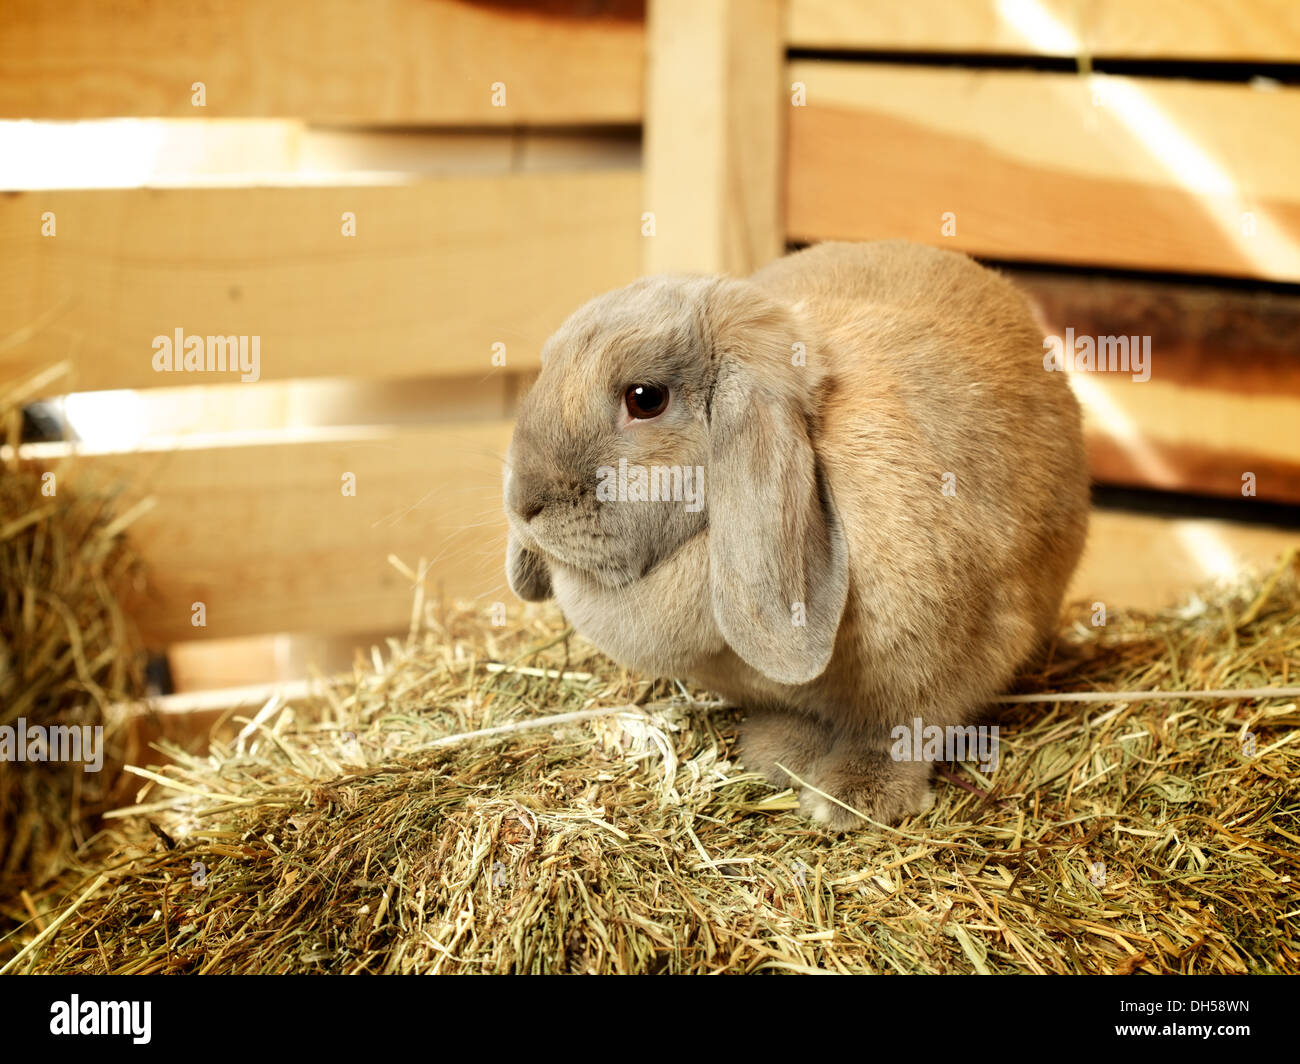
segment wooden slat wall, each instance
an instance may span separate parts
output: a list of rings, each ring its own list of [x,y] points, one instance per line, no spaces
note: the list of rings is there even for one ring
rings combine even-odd
[[[33,118],[288,116],[318,122],[369,124],[633,123],[641,120],[644,41],[643,0],[533,0],[526,4],[454,0],[209,0],[203,3],[178,3],[173,0],[7,0],[0,8],[0,117]],[[191,84],[202,81],[206,88],[206,107],[193,106]],[[492,106],[492,85],[506,84],[505,107]]]
[[[1300,503],[1300,396],[1295,393],[1265,396],[1187,387],[1155,377],[1143,384],[1108,374],[1076,374],[1071,378],[1074,390],[1084,408],[1090,467],[1094,480],[1103,483],[1207,495]],[[1245,495],[1248,473],[1250,496]]]
[[[1300,89],[1256,90],[1244,85],[1122,78],[1100,79],[1103,104],[1093,105],[1093,83],[1077,76],[1027,72],[926,69],[803,60],[789,65],[789,79],[807,85],[807,107],[791,107],[788,152],[788,235],[795,240],[904,237],[1000,258],[1223,274],[1300,283]],[[956,234],[946,238],[941,231],[944,211],[955,214]],[[1254,213],[1255,234],[1243,232],[1243,212]]]
[[[0,346],[0,383],[64,359],[74,361],[73,389],[170,387],[234,379],[230,373],[158,373],[152,368],[153,338],[181,327],[187,335],[260,335],[262,379],[341,376],[391,378],[492,371],[493,343],[505,343],[508,367],[536,366],[540,344],[574,307],[599,292],[634,279],[640,271],[640,175],[633,170],[444,178],[393,186],[102,190],[17,193],[0,198],[0,336],[34,329],[26,338]],[[57,237],[40,235],[44,211],[55,212]],[[356,214],[356,237],[341,236],[343,211]]]
[[[1066,601],[1105,602],[1109,610],[1118,607],[1156,609],[1185,602],[1190,594],[1222,579],[1232,580],[1248,569],[1264,575],[1272,569],[1281,553],[1300,547],[1300,531],[1199,518],[1173,518],[1096,509],[1091,516],[1088,541],[1079,567],[1072,579]]]
[[[349,633],[375,630],[404,631],[411,612],[413,585],[386,560],[391,552],[414,570],[421,556],[429,561],[428,593],[507,603],[511,611],[520,608],[504,583],[504,521],[501,510],[501,466],[512,426],[507,420],[437,426],[319,430],[294,437],[283,433],[226,446],[200,440],[152,441],[150,449],[133,454],[79,455],[67,474],[73,486],[79,479],[128,485],[122,512],[136,499],[152,496],[156,505],[131,526],[136,548],[148,562],[150,595],[132,610],[147,639],[156,647],[178,641],[277,632]],[[27,454],[47,457],[59,453],[63,445],[30,445]],[[205,603],[207,627],[192,626],[192,605]],[[355,474],[356,496],[343,495],[345,473]]]
[[[1103,105],[1095,106],[1086,79],[1046,73],[902,68],[879,64],[802,61],[790,65],[789,80],[806,85],[808,106],[789,109],[787,230],[791,240],[910,238],[991,258],[1224,274],[1296,282],[1300,275],[1300,90],[1257,91],[1245,85],[1104,78]],[[1141,383],[1113,373],[1074,378],[1087,412],[1093,475],[1103,482],[1241,498],[1243,473],[1254,473],[1257,498],[1300,503],[1300,295],[1255,295],[1128,281],[1046,278],[1027,271],[1016,278],[1042,302],[1049,332],[1152,337],[1151,380]],[[1254,234],[1240,227],[1245,209],[1253,213]],[[945,212],[952,212],[956,233],[944,233]]]
[[[1157,609],[1186,601],[1190,593],[1218,575],[1234,575],[1247,568],[1268,574],[1283,551],[1300,547],[1300,533],[1200,519],[1173,519],[1100,511],[1093,514],[1088,548],[1067,595],[1067,602],[1104,603],[1109,611],[1119,608]],[[315,635],[297,640],[212,640],[175,645],[170,656],[175,674],[188,680],[178,688],[188,693],[150,701],[151,715],[139,719],[168,729],[165,736],[181,740],[204,734],[220,712],[242,705],[256,711],[278,690],[296,699],[319,690],[317,682],[302,679],[313,674],[313,666],[326,674],[349,669],[359,653],[364,661],[367,646],[381,646],[394,627],[382,632],[331,639]],[[139,753],[130,763],[148,764],[146,745],[162,737],[152,728],[140,736]],[[518,609],[512,598],[506,595],[507,610]]]
[[[1255,498],[1300,503],[1300,293],[1244,291],[1200,284],[1012,271],[1011,276],[1037,302],[1048,331],[1062,337],[1069,327],[1079,336],[1151,336],[1150,379],[1140,382],[1122,374],[1093,374],[1072,379],[1085,408],[1093,478],[1105,483],[1241,498],[1244,472],[1255,473]]]
[[[153,645],[300,630],[321,635],[404,630],[411,614],[413,584],[386,561],[391,552],[412,568],[426,558],[428,602],[440,595],[479,602],[485,610],[500,601],[511,615],[522,608],[503,582],[504,524],[500,501],[500,467],[513,423],[505,420],[457,425],[315,431],[290,440],[227,446],[190,441],[173,449],[118,455],[80,456],[70,477],[129,484],[126,501],[151,496],[157,505],[132,525],[135,544],[149,561],[150,595],[132,611]],[[1300,532],[1238,525],[1209,519],[1169,519],[1100,511],[1095,513],[1085,560],[1071,587],[1072,598],[1155,607],[1242,566],[1265,567],[1281,550],[1300,545]],[[206,628],[191,625],[195,601],[206,604]],[[356,497],[341,494],[342,475],[356,474]],[[27,451],[48,457],[60,448],[38,444]]]
[[[509,438],[508,414],[546,336],[580,301],[652,269],[749,271],[791,240],[908,237],[1006,259],[1213,273],[1300,283],[1300,90],[1167,81],[783,59],[778,0],[658,1],[647,30],[637,0],[500,2],[469,0],[219,0],[193,8],[164,1],[14,0],[0,10],[0,117],[270,116],[371,126],[539,126],[640,122],[647,58],[646,177],[627,169],[430,177],[431,153],[393,129],[372,133],[357,162],[421,173],[403,184],[17,192],[0,200],[0,383],[67,359],[75,372],[58,390],[204,385],[214,377],[153,372],[154,335],[259,335],[263,381],[332,378],[480,380],[482,404],[459,422],[148,442],[142,453],[80,456],[77,475],[126,481],[157,503],[133,528],[150,565],[152,597],[137,613],[153,645],[308,631],[324,636],[404,629],[413,589],[386,558],[430,559],[429,591],[520,609],[503,584],[499,466]],[[1026,278],[1053,326],[1091,333],[1152,332],[1153,380],[1087,379],[1080,391],[1093,412],[1122,411],[1129,420],[1092,421],[1093,470],[1112,482],[1234,494],[1246,469],[1258,473],[1260,498],[1300,499],[1296,350],[1283,338],[1240,350],[1242,361],[1273,360],[1264,383],[1246,373],[1227,381],[1205,364],[1216,338],[1164,324],[1128,330],[1094,291],[1064,279]],[[1170,7],[1174,0],[911,0],[786,0],[791,47],[1300,61],[1295,7],[1280,0],[1207,0]],[[1259,565],[1298,537],[1273,530],[1100,513],[1075,595],[1150,605],[1245,561]],[[499,140],[450,147],[491,170],[517,166],[522,151]],[[788,106],[792,81],[805,83],[807,107]],[[194,80],[207,84],[207,109],[189,103]],[[340,235],[341,212],[356,212],[357,237]],[[507,108],[491,107],[492,82],[506,83]],[[56,214],[58,237],[40,236],[43,211]],[[642,236],[642,211],[656,212],[656,237]],[[192,627],[192,603],[206,604],[207,627]],[[341,494],[342,474],[357,474],[357,497]],[[957,234],[941,235],[943,211],[956,212]],[[507,344],[508,366],[491,365],[495,342]],[[1256,235],[1242,234],[1241,211],[1254,212]]]
[[[108,6],[76,0],[17,1],[0,9],[0,118],[184,117],[226,134],[229,158],[204,158],[204,173],[274,175],[220,186],[15,191],[0,200],[0,384],[68,361],[51,391],[180,387],[179,397],[210,395],[188,436],[148,439],[136,453],[78,454],[67,476],[128,486],[128,500],[148,494],[156,505],[132,526],[136,544],[148,561],[149,595],[134,612],[152,646],[208,640],[225,647],[261,633],[310,631],[321,637],[404,630],[414,589],[386,559],[429,560],[429,592],[519,606],[504,586],[500,477],[513,401],[526,385],[544,339],[582,300],[637,277],[643,257],[641,174],[623,158],[636,141],[591,137],[590,126],[641,123],[645,9],[640,0],[536,0],[527,4],[445,0],[221,0],[196,7],[146,0]],[[458,398],[432,402],[429,424],[249,432],[249,418],[294,401],[265,382],[301,389],[303,378],[417,382]],[[259,337],[261,383],[208,390],[235,374],[156,374],[153,338],[181,327],[186,335]],[[241,150],[243,128],[210,120],[245,116],[332,124],[338,132],[268,124],[252,155]],[[396,172],[393,179],[304,180],[300,170],[339,168]],[[348,393],[344,406],[320,419],[400,417]],[[206,107],[191,104],[193,81],[205,82]],[[357,475],[356,498],[341,493],[344,472]],[[191,624],[194,602],[205,603],[207,626]],[[356,237],[341,234],[344,211],[355,214]],[[492,106],[496,82],[504,83],[506,107]],[[493,363],[496,344],[505,344],[506,366]],[[49,460],[61,447],[26,449]],[[58,235],[42,235],[50,211]]]
[[[788,0],[789,44],[802,48],[987,53],[1074,56],[1085,52],[1095,56],[1171,59],[1300,62],[1300,7],[1291,0],[905,0]]]

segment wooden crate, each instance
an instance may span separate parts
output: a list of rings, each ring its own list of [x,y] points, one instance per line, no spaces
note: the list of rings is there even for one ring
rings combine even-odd
[[[153,646],[184,647],[185,674],[200,683],[256,683],[281,667],[265,639],[310,633],[313,646],[405,631],[413,602],[409,569],[425,560],[429,594],[518,607],[503,584],[499,470],[517,400],[537,370],[541,342],[583,299],[652,270],[747,272],[802,241],[900,236],[964,250],[1014,271],[1055,331],[1152,336],[1153,375],[1145,384],[1099,375],[1081,381],[1094,475],[1107,484],[1239,497],[1243,472],[1256,474],[1259,501],[1300,503],[1300,89],[1163,74],[1151,62],[1300,62],[1300,20],[1283,0],[1092,0],[915,0],[654,0],[650,2],[383,0],[360,8],[346,0],[225,0],[192,10],[157,0],[107,7],[84,0],[16,0],[0,10],[0,119],[184,118],[203,179],[168,174],[164,187],[14,189],[0,201],[0,385],[64,366],[44,391],[154,391],[174,416],[131,448],[81,449],[79,474],[122,481],[154,506],[133,526],[153,575],[138,617]],[[1074,593],[1091,601],[1153,603],[1245,562],[1264,563],[1296,534],[1227,522],[1100,513]],[[152,368],[153,340],[180,327],[187,334],[260,338],[259,381],[235,384],[227,373],[166,374]],[[1141,73],[1087,75],[1107,59],[1148,63]],[[193,651],[204,640],[229,667],[216,669]],[[66,445],[31,445],[27,453],[56,461]],[[988,57],[1003,56],[1053,69],[1008,69]],[[324,159],[342,173],[309,174]]]

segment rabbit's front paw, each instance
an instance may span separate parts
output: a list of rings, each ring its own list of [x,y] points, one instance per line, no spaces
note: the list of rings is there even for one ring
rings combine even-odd
[[[836,831],[872,828],[877,824],[891,825],[908,816],[925,812],[934,805],[934,797],[930,786],[931,766],[925,762],[896,762],[887,753],[854,751],[847,752],[837,748],[815,764],[805,778],[808,785],[800,794],[800,811],[811,819]]]
[[[804,779],[813,765],[831,750],[832,736],[829,728],[818,720],[799,714],[768,709],[750,710],[741,725],[738,752],[741,763],[746,770],[760,773],[774,786],[782,789],[799,786],[790,773]]]

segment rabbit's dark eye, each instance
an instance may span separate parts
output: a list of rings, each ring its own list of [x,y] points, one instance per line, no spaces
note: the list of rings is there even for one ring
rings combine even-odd
[[[668,389],[653,384],[630,385],[625,394],[625,404],[629,416],[634,419],[648,419],[656,417],[666,408],[669,398]]]

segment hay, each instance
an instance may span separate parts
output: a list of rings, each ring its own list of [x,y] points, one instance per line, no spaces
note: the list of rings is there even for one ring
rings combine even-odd
[[[1297,972],[1300,968],[1299,711],[1294,698],[1219,698],[1089,705],[1018,704],[1001,715],[1001,765],[990,780],[963,764],[946,765],[933,810],[891,829],[831,835],[797,816],[791,792],[776,793],[729,761],[738,714],[698,703],[679,685],[644,683],[616,668],[542,611],[515,630],[493,629],[470,611],[453,613],[314,698],[269,705],[216,731],[207,757],[168,747],[169,767],[143,775],[135,807],[83,854],[81,872],[38,899],[46,924],[73,902],[74,915],[9,967],[42,973],[515,972]],[[1126,615],[1094,629],[1083,610],[1065,628],[1055,664],[1024,680],[1022,691],[1242,688],[1294,684],[1300,671],[1300,586],[1293,557],[1271,579],[1158,615]],[[436,746],[441,738],[593,708],[605,715]],[[35,921],[0,944],[9,959],[39,932]]]
[[[26,727],[106,726],[104,711],[111,703],[143,694],[143,663],[137,638],[121,604],[136,586],[140,567],[122,535],[130,519],[116,514],[114,496],[82,483],[71,485],[69,463],[56,468],[18,460],[17,448],[22,398],[45,382],[48,373],[0,400],[0,442],[9,438],[0,472],[0,725],[17,729],[20,718]],[[40,887],[64,867],[75,848],[85,842],[116,778],[117,737],[110,728],[103,738],[108,752],[99,773],[65,762],[0,762],[0,898],[10,899],[15,892]],[[31,910],[30,898],[17,911]]]

